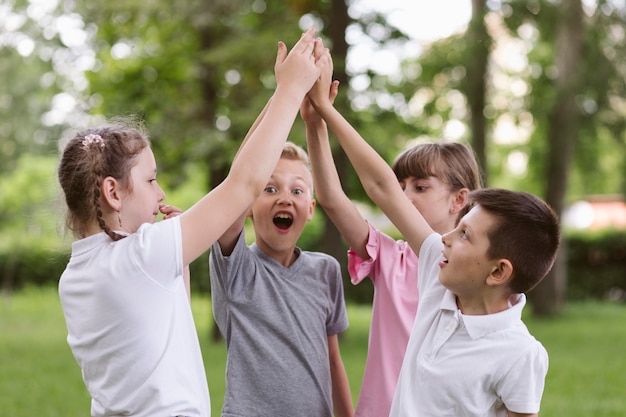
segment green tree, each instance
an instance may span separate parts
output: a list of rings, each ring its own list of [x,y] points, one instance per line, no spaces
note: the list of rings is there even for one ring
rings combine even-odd
[[[67,63],[77,56],[79,52],[65,35],[57,29],[64,24],[70,24],[74,21],[54,2],[42,4],[37,7],[27,1],[9,0],[0,4],[0,78],[2,82],[0,86],[0,175],[15,170],[20,155],[26,153],[42,155],[55,153],[57,141],[64,127],[63,110],[73,105],[78,106],[71,97],[78,87],[71,71],[67,68]]]
[[[611,2],[599,1],[594,7],[586,6],[579,0],[563,0],[556,3],[548,1],[523,2],[519,1],[504,2],[502,10],[508,27],[515,33],[528,34],[530,48],[528,53],[529,67],[533,69],[529,79],[530,93],[526,98],[526,105],[533,116],[537,127],[532,135],[528,150],[534,157],[532,162],[535,167],[528,175],[542,185],[541,193],[560,215],[568,201],[593,193],[615,193],[624,189],[623,174],[625,170],[624,154],[626,139],[623,133],[624,121],[623,98],[625,91],[626,74],[619,57],[626,53],[623,32],[626,15]],[[530,295],[536,313],[546,315],[560,311],[564,302],[567,271],[564,265],[567,248],[566,240],[556,264],[549,276]]]

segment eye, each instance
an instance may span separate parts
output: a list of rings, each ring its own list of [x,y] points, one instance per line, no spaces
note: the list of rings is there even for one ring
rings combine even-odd
[[[469,237],[466,229],[461,229],[460,231],[460,235],[462,239],[468,239]]]
[[[264,192],[269,193],[271,194],[276,192],[278,190],[273,186],[267,186],[264,190]]]
[[[415,186],[416,191],[419,192],[424,192],[429,188],[427,187],[422,185],[419,185]]]
[[[301,189],[294,189],[292,192],[292,194],[297,195],[301,195],[303,194],[303,190]]]

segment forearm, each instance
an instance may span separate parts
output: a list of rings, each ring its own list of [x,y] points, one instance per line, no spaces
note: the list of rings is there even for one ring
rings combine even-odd
[[[323,105],[316,109],[325,120],[337,138],[357,173],[366,192],[370,198],[386,215],[398,229],[416,253],[418,253],[425,238],[432,233],[432,229],[406,196],[401,188],[393,171],[386,162],[359,134],[332,105]]]
[[[280,150],[288,137],[298,111],[299,104],[304,96],[286,88],[283,89],[279,86],[264,111],[264,115],[247,140],[241,147],[236,158],[233,162],[229,176],[237,176],[236,182],[244,185],[244,192],[255,197],[250,199],[250,204],[261,191],[266,184],[280,156]]]
[[[397,194],[398,182],[396,176],[386,162],[361,136],[333,106],[325,106],[318,109],[326,121],[329,127],[336,137],[357,173],[365,191],[377,206],[385,205]]]
[[[323,122],[313,127],[307,125],[307,145],[312,167],[317,199],[330,219],[349,246],[362,258],[367,259],[366,243],[369,235],[369,227],[354,204],[343,191],[340,179],[335,166],[328,138],[327,124]]]
[[[336,417],[353,417],[354,413],[354,409],[349,382],[345,368],[339,352],[338,339],[337,335],[329,336],[329,355],[332,384],[333,412]]]

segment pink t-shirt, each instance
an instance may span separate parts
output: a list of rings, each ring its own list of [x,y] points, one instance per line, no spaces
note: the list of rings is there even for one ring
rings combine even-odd
[[[371,279],[375,289],[374,293],[368,351],[361,389],[354,417],[379,417],[388,415],[417,309],[418,301],[417,277],[418,265],[418,257],[405,241],[392,239],[369,224],[369,236],[366,249],[370,259],[365,261],[350,249],[348,253],[348,266],[352,283],[357,284],[367,277]]]

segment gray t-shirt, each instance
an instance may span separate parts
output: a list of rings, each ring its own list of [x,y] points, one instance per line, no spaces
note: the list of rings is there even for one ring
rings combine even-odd
[[[288,269],[265,254],[254,244],[247,246],[242,232],[231,256],[223,257],[218,242],[213,245],[210,256],[210,275],[214,317],[226,340],[228,355],[226,370],[226,392],[221,416],[255,416],[332,417],[332,393],[327,336],[343,332],[348,326],[340,268],[337,260],[323,253],[302,251],[296,247],[299,256]]]

